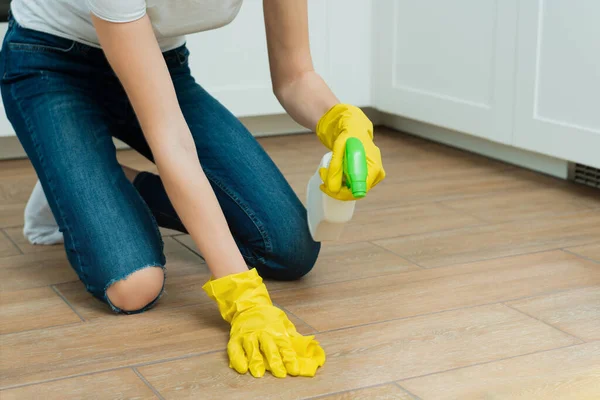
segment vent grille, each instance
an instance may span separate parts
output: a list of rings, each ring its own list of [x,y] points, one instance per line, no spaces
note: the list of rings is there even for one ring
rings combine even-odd
[[[574,164],[572,171],[572,177],[573,181],[589,186],[596,188],[600,188],[600,169],[580,164]]]

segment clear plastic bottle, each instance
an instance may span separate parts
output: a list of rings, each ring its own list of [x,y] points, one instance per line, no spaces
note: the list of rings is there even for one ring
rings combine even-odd
[[[320,168],[328,168],[333,154],[330,152],[324,155],[315,174],[310,179],[307,186],[307,208],[309,229],[312,237],[316,242],[338,240],[346,223],[352,219],[355,208],[356,200],[342,201],[329,196],[321,190],[322,180],[319,173]],[[352,192],[356,199],[364,197],[366,193],[367,168],[365,150],[359,139],[349,138],[346,143],[343,166],[344,170],[343,182]]]

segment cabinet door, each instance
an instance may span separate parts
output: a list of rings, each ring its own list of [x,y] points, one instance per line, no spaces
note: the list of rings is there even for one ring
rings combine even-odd
[[[574,0],[570,1],[552,0],[520,1],[520,20],[518,34],[517,92],[516,101],[516,119],[513,145],[523,148],[600,168],[600,2],[593,0]]]
[[[510,143],[513,118],[515,37],[517,21],[517,0],[379,0],[374,3],[374,23],[376,32],[375,105],[383,111],[483,137],[497,142]]]

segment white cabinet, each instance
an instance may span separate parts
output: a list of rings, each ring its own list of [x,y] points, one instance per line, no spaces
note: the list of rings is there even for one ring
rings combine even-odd
[[[238,117],[275,114],[285,112],[272,93],[262,5],[262,0],[246,0],[235,20],[223,28],[187,36],[192,72],[198,82],[227,107]],[[371,3],[363,0],[308,0],[309,20],[309,35],[314,66],[341,99],[363,107],[371,104],[371,60],[370,56],[371,40]]]
[[[600,2],[593,0],[562,1],[558,0],[419,0],[377,0],[374,5],[375,86],[374,105],[382,111],[466,133],[534,152],[600,168],[600,23]]]
[[[310,41],[314,65],[341,101],[378,110],[542,154],[600,168],[600,13],[600,0],[308,0]],[[191,67],[196,80],[238,117],[279,114],[285,112],[272,92],[262,6],[262,0],[245,0],[238,16],[231,24],[219,29],[187,36]],[[0,119],[0,136],[14,136],[12,129],[2,112]],[[0,24],[0,35],[5,29],[7,24]]]
[[[237,116],[264,115],[284,112],[282,108],[273,94],[271,84],[262,5],[262,1],[252,0],[244,2],[238,15],[232,23],[220,29],[187,35],[187,45],[191,53],[190,62],[192,73],[198,82]],[[326,44],[325,2],[311,1],[310,13],[312,48],[315,63],[318,68],[326,69]]]
[[[450,1],[432,0],[378,0],[373,2],[376,25],[375,30],[375,65],[376,84],[374,104],[380,110],[504,143],[510,143],[511,138],[514,85],[515,39],[517,20],[517,0],[454,0]]]
[[[520,1],[519,8],[519,17],[517,64],[517,88],[515,100],[515,126],[513,144],[518,147],[600,168],[600,2],[593,0],[564,1],[558,0]]]

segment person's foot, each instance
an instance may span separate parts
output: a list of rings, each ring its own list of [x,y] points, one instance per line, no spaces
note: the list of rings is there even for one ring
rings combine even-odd
[[[52,245],[64,242],[62,231],[61,233],[49,206],[48,202],[40,182],[38,180],[27,203],[24,214],[24,223],[23,234],[31,244],[44,245]]]

